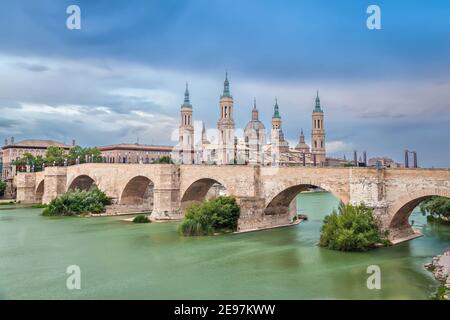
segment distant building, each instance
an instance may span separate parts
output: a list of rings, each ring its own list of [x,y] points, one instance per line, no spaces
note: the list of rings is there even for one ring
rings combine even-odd
[[[151,163],[160,158],[164,156],[170,156],[173,148],[172,146],[153,145],[137,144],[139,143],[131,144],[116,144],[105,146],[98,147],[103,157],[105,163],[141,163],[146,164]]]
[[[334,167],[354,166],[354,161],[350,161],[344,158],[326,158],[325,165],[325,166]]]
[[[399,163],[396,163],[393,159],[385,157],[376,157],[368,160],[368,165],[369,167],[373,167],[377,166],[377,162],[379,162],[381,166],[383,166],[389,168],[399,168],[403,167],[403,165]]]
[[[67,151],[73,146],[62,143],[57,141],[49,140],[29,139],[20,141],[15,144],[13,136],[10,140],[6,139],[5,144],[2,148],[0,155],[1,159],[0,161],[2,164],[2,179],[9,179],[13,177],[14,173],[12,170],[12,162],[21,158],[23,158],[24,153],[29,153],[36,157],[39,156],[45,156],[48,147],[53,146],[61,147]]]

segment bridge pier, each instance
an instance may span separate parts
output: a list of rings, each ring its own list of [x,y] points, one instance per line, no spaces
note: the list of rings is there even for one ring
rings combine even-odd
[[[17,176],[15,182],[17,186],[16,197],[16,201],[22,203],[35,203],[36,178],[36,175],[33,173],[22,173]]]
[[[265,212],[266,202],[264,198],[252,197],[237,197],[237,201],[240,207],[240,217],[238,226],[238,230],[241,231],[271,228],[279,226],[284,226],[290,224],[294,215],[296,214],[296,200],[292,201],[287,211],[282,213],[274,214],[268,214]]]
[[[151,215],[151,218],[157,220],[167,220],[182,219],[182,214],[180,208],[180,176],[179,167],[174,165],[164,165],[158,167],[156,178],[154,191],[153,208]]]
[[[171,189],[154,189],[154,204],[153,209],[151,214],[151,218],[155,220],[168,220],[181,219],[183,216],[180,209],[179,192],[179,188],[175,188]]]
[[[67,172],[66,167],[47,167],[45,170],[44,182],[45,184],[44,193],[42,199],[42,204],[47,204],[54,199],[59,195],[66,192],[67,176]]]

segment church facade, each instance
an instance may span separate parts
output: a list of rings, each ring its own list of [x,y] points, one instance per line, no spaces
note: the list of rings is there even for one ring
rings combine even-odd
[[[282,119],[277,98],[275,102],[270,131],[266,130],[265,126],[259,119],[259,112],[256,105],[256,98],[251,109],[251,118],[244,130],[236,130],[234,118],[234,100],[231,94],[229,80],[226,74],[223,91],[220,97],[219,106],[219,115],[216,128],[206,129],[203,122],[201,129],[195,130],[193,120],[193,107],[190,101],[188,85],[186,85],[184,101],[180,109],[179,142],[172,150],[172,158],[176,163],[191,164],[216,164],[220,165],[235,164],[251,164],[269,166],[288,166],[292,165],[313,166],[324,166],[326,162],[326,145],[324,119],[324,114],[318,93],[315,100],[315,106],[312,112],[311,146],[306,144],[303,129],[301,129],[298,145],[291,147],[285,138],[282,126]],[[241,136],[236,135],[237,131],[241,132]]]

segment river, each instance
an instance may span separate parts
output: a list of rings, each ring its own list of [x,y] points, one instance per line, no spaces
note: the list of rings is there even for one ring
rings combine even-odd
[[[311,193],[298,195],[298,211],[308,215],[309,220],[293,227],[235,235],[184,238],[176,233],[177,223],[132,224],[115,217],[89,218],[52,218],[40,216],[41,209],[0,207],[0,299],[255,299],[427,299],[437,285],[431,274],[423,268],[423,264],[450,246],[450,228],[441,226],[430,226],[416,209],[411,217],[415,226],[423,229],[424,237],[392,247],[379,249],[364,253],[346,253],[327,250],[317,247],[322,220],[339,202],[329,193]],[[70,265],[78,265],[81,270],[81,290],[68,290],[66,286],[66,268]],[[366,286],[367,275],[366,270],[369,265],[378,265],[381,269],[381,290],[369,290]]]

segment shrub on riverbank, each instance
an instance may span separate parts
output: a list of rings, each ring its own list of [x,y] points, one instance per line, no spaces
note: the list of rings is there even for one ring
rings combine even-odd
[[[234,197],[219,197],[204,202],[200,204],[195,204],[188,208],[184,220],[179,227],[179,232],[186,236],[191,236],[212,235],[215,233],[224,233],[236,231],[240,214],[240,209]]]
[[[378,228],[374,222],[371,209],[363,205],[354,206],[350,205],[340,204],[338,212],[335,210],[329,215],[325,217],[320,236],[320,246],[335,250],[346,251],[366,251],[381,243],[387,245],[389,241],[381,238],[379,232]]]
[[[0,179],[0,197],[4,196],[4,195],[6,188],[7,184],[6,186],[6,182]]]
[[[427,199],[420,204],[420,209],[423,215],[426,216],[428,221],[434,223],[450,224],[450,199],[445,197],[438,196],[434,196]]]
[[[450,290],[443,284],[439,286],[437,290],[430,298],[432,300],[447,300],[445,297],[446,295],[450,293]]]
[[[143,215],[139,215],[137,216],[133,219],[133,223],[150,223],[150,221],[147,216]]]
[[[79,191],[81,190],[70,191],[63,194],[52,200],[44,210],[42,214],[45,216],[69,216],[86,214],[91,213],[96,215],[105,211],[105,206],[111,204],[111,200],[107,197],[105,193],[98,189],[95,189],[90,191]]]

